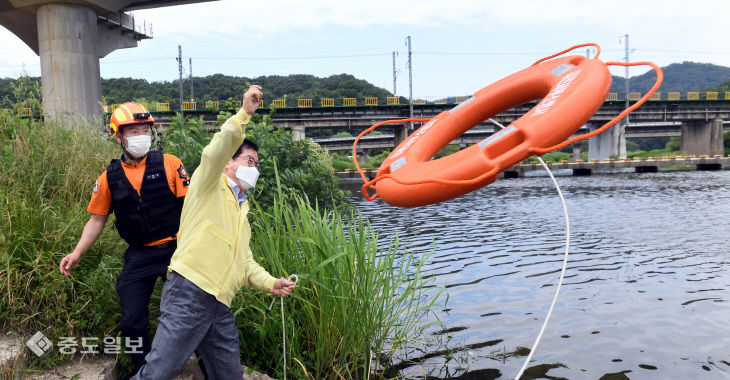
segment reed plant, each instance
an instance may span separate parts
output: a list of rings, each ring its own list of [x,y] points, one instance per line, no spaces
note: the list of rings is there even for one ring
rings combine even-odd
[[[349,207],[323,209],[299,196],[283,191],[277,175],[274,204],[266,209],[256,205],[252,213],[253,237],[251,247],[257,261],[275,276],[287,277],[296,272],[299,281],[294,294],[284,300],[287,362],[282,361],[282,327],[279,299],[272,310],[268,310],[272,297],[245,288],[233,305],[241,335],[243,360],[251,366],[266,370],[279,379],[286,364],[291,379],[361,379],[382,377],[396,358],[394,353],[427,326],[420,323],[434,305],[441,291],[421,276],[421,266],[431,255],[419,256],[405,250],[398,240],[390,241],[386,248],[379,247],[377,234],[356,211]]]
[[[0,216],[0,332],[12,331],[27,337],[39,330],[53,342],[62,336],[80,337],[85,336],[102,338],[106,335],[114,336],[119,313],[114,285],[114,281],[122,263],[121,253],[123,248],[115,234],[106,232],[75,269],[73,277],[67,278],[58,272],[59,260],[73,249],[89,216],[85,209],[96,178],[107,164],[110,158],[118,154],[118,148],[98,132],[84,128],[64,129],[51,124],[19,119],[10,115],[0,114]],[[50,350],[41,360],[51,362],[63,359],[57,350]]]
[[[292,379],[362,379],[381,375],[394,359],[394,353],[417,334],[421,319],[433,306],[439,291],[421,277],[421,263],[427,259],[404,251],[397,240],[379,248],[377,235],[350,206],[322,208],[282,183],[274,167],[275,185],[266,188],[272,193],[273,203],[256,203],[250,215],[253,231],[251,246],[257,261],[274,275],[286,277],[293,272],[299,274],[298,290],[284,301],[286,309],[287,367]],[[0,333],[13,332],[28,338],[39,330],[52,342],[59,342],[61,337],[74,337],[78,342],[83,337],[97,338],[100,346],[103,338],[119,336],[119,309],[115,282],[123,264],[122,254],[127,245],[109,227],[73,270],[70,279],[59,273],[59,261],[74,248],[89,216],[86,208],[95,180],[112,158],[121,155],[117,143],[98,130],[84,128],[64,129],[51,124],[24,120],[0,113],[0,278]],[[245,287],[233,305],[241,335],[242,362],[278,377],[283,373],[281,315],[278,306],[267,312],[271,297]],[[40,358],[27,354],[32,368],[48,367],[69,358],[55,346]],[[153,332],[158,313],[159,286],[152,301],[151,321]]]

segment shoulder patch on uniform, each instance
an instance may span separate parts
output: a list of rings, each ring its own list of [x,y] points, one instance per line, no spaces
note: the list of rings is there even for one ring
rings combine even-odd
[[[92,191],[93,191],[93,194],[97,194],[99,185],[98,182],[99,181],[96,181]]]
[[[179,177],[183,179],[188,179],[188,175],[184,166],[182,165],[180,165],[180,166],[177,170],[179,174]]]

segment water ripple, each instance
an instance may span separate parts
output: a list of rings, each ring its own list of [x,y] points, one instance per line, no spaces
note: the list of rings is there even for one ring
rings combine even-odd
[[[668,172],[637,174],[629,173],[583,177],[558,176],[571,216],[571,247],[564,287],[531,368],[535,374],[569,379],[604,378],[714,378],[730,373],[730,324],[726,323],[730,310],[730,252],[727,248],[730,213],[730,171],[713,172]],[[553,295],[564,252],[565,228],[561,205],[547,177],[534,176],[514,180],[501,180],[463,197],[431,206],[412,209],[392,208],[381,201],[367,202],[357,195],[350,199],[380,234],[379,246],[386,249],[390,238],[398,236],[413,253],[435,253],[424,266],[424,275],[447,288],[449,299],[447,309],[435,312],[440,323],[428,327],[432,337],[421,350],[420,362],[408,365],[407,373],[414,369],[430,378],[513,378],[536,336]],[[448,364],[455,356],[463,369],[455,372]],[[436,334],[444,328],[449,334]]]

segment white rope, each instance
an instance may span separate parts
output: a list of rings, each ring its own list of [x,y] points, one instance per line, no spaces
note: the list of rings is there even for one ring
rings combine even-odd
[[[563,282],[564,276],[566,270],[569,252],[570,238],[570,228],[569,217],[566,203],[560,188],[556,180],[551,171],[544,161],[538,156],[536,156],[549,175],[558,193],[562,204],[566,226],[566,237],[565,250],[562,268],[554,296],[545,320],[535,341],[524,363],[515,378],[517,380],[522,376],[539,344],[553,311]],[[500,123],[490,118],[489,121],[502,128],[505,128]]]
[[[281,306],[282,329],[283,349],[283,379],[286,380],[287,377],[286,374],[287,363],[286,358],[286,348],[285,325],[285,320],[283,302],[284,297],[279,297]],[[298,281],[298,276],[295,274],[293,274],[288,277],[288,281],[294,282],[296,284]],[[276,298],[273,298],[271,303],[267,311],[270,311],[273,305]],[[283,280],[283,276],[281,279]]]

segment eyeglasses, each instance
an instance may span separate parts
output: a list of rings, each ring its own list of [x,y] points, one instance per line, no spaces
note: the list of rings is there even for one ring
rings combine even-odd
[[[249,155],[245,156],[240,155],[242,156],[238,156],[237,158],[247,158],[247,162],[249,167],[254,167],[258,170],[260,170],[260,166],[259,161],[255,160],[253,156]]]

